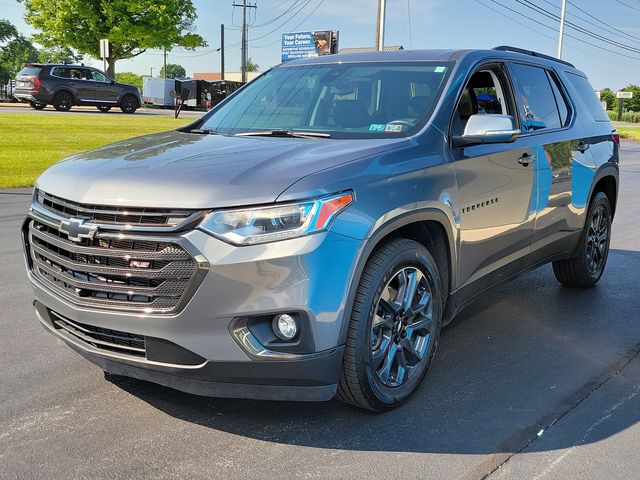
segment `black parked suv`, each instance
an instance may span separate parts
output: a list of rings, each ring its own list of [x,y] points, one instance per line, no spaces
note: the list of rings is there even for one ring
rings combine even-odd
[[[17,76],[14,97],[20,101],[29,103],[33,109],[42,110],[50,103],[57,111],[69,111],[73,105],[83,105],[96,106],[101,112],[107,112],[114,106],[119,106],[124,113],[134,113],[141,104],[140,94],[137,86],[118,83],[99,70],[81,65],[57,64],[27,64]]]

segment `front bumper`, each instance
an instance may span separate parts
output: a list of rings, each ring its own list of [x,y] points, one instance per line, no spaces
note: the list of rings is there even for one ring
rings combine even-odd
[[[348,290],[361,241],[330,232],[263,245],[236,248],[196,229],[180,236],[206,258],[210,268],[197,290],[181,310],[173,314],[148,314],[114,311],[75,305],[51,290],[30,274],[35,293],[37,314],[43,325],[77,352],[110,373],[147,380],[190,393],[224,397],[316,401],[332,398],[336,391],[343,351],[342,336]],[[187,364],[165,358],[137,357],[103,350],[56,327],[52,319],[52,312],[70,321],[168,342],[202,360]],[[248,346],[234,330],[234,326],[247,324],[237,320],[273,315],[282,312],[299,312],[305,319],[306,350],[276,351],[267,347],[255,349],[255,341]]]

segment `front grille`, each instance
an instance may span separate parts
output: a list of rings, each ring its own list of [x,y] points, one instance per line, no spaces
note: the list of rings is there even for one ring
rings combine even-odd
[[[73,321],[52,311],[49,311],[53,326],[59,330],[63,330],[68,334],[81,341],[98,349],[102,350],[144,358],[146,356],[145,341],[144,336],[129,333],[85,324]]]
[[[36,197],[37,201],[47,209],[65,217],[85,218],[94,223],[106,225],[132,225],[166,227],[176,226],[184,221],[196,212],[192,210],[179,209],[124,207],[87,205],[67,200],[38,190]]]
[[[66,233],[45,223],[32,219],[27,226],[28,251],[33,274],[50,288],[78,305],[85,306],[147,313],[154,312],[167,313],[177,309],[198,271],[198,263],[181,245],[179,241],[168,238],[165,242],[132,236],[120,239],[118,234],[98,234],[93,239],[83,239],[79,242],[70,241]]]

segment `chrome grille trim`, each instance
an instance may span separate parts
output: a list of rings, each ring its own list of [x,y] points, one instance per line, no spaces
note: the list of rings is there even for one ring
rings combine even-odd
[[[185,238],[175,235],[147,235],[130,232],[103,232],[101,224],[96,224],[100,228],[93,239],[86,238],[75,242],[70,240],[61,226],[62,217],[56,212],[45,211],[43,206],[34,202],[23,231],[31,276],[41,285],[71,303],[84,307],[133,312],[141,314],[174,314],[182,309],[190,299],[209,269],[209,263]],[[131,260],[150,262],[148,267],[131,266]]]
[[[196,224],[206,215],[208,211],[185,209],[178,209],[143,207],[134,207],[91,205],[74,202],[46,193],[40,190],[36,190],[34,196],[33,209],[49,214],[53,214],[61,219],[78,218],[86,219],[92,224],[100,225],[101,230],[114,231],[129,231],[163,233],[180,231]]]

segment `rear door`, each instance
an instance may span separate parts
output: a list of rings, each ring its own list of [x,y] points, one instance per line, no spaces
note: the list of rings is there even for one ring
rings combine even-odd
[[[72,89],[75,96],[79,102],[92,103],[95,101],[95,85],[91,78],[91,75],[89,69],[81,67],[68,66],[70,67],[57,67],[52,71],[52,75],[59,76],[67,79],[67,84],[62,86],[68,86]]]
[[[570,250],[575,244],[575,236],[581,229],[580,217],[574,199],[575,189],[578,185],[575,180],[587,169],[592,168],[592,160],[588,150],[588,143],[580,135],[581,128],[575,117],[574,109],[559,78],[552,69],[537,65],[513,63],[511,67],[516,85],[516,96],[522,132],[518,143],[535,149],[535,171],[536,191],[535,200],[532,204],[532,211],[535,215],[535,228],[530,263],[537,263],[555,254]]]

